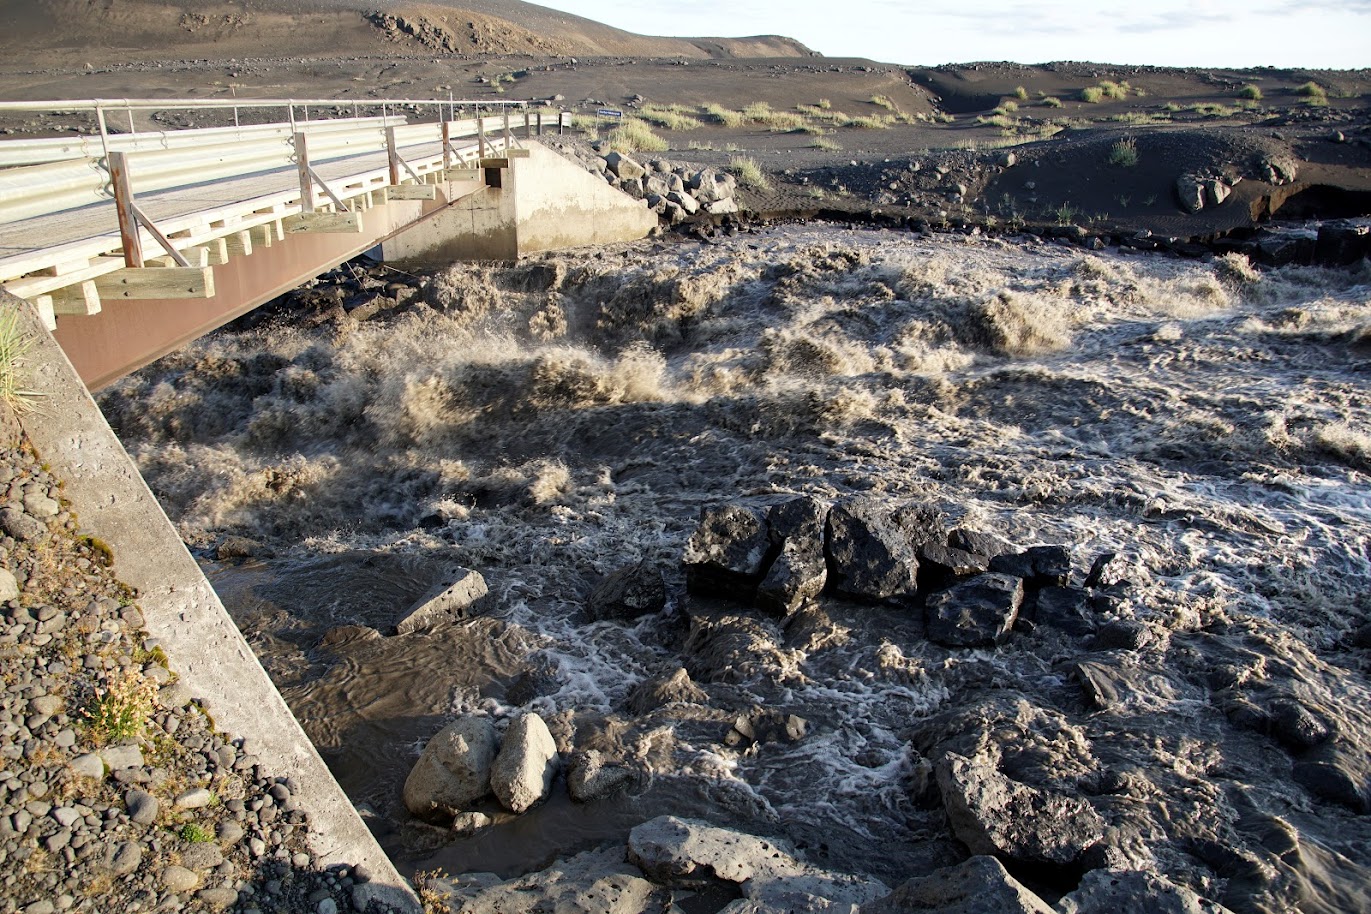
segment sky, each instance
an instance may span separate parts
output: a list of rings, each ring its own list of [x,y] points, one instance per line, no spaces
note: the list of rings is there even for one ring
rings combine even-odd
[[[1149,0],[1123,3],[1046,0],[947,0],[936,3],[895,0],[679,0],[531,0],[536,3],[640,34],[694,37],[733,37],[774,33],[794,38],[828,57],[864,57],[883,62],[912,65],[1005,60],[1027,63],[1068,60],[1137,65],[1236,67],[1264,66],[1343,69],[1371,67],[1371,0]]]

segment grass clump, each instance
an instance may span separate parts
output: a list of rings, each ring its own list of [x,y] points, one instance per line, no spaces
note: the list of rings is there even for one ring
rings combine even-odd
[[[871,97],[868,101],[872,104],[885,109],[893,111],[897,110],[897,107],[893,100],[887,96],[878,94]]]
[[[888,129],[894,121],[894,117],[877,115],[875,116],[863,116],[853,117],[848,120],[842,125],[859,129]]]
[[[730,159],[729,169],[744,186],[760,190],[768,190],[771,185],[765,174],[755,159],[743,156],[737,156]]]
[[[0,398],[16,415],[31,411],[38,393],[23,386],[20,379],[26,358],[36,344],[36,340],[29,335],[21,325],[19,312],[13,308],[4,308],[0,313]]]
[[[746,119],[742,113],[724,107],[716,103],[704,105],[704,114],[717,124],[729,128],[736,128],[741,126],[745,123]]]
[[[1083,102],[1091,104],[1096,104],[1102,101],[1104,97],[1104,93],[1102,89],[1097,86],[1091,86],[1081,90],[1079,98]]]
[[[702,126],[702,122],[691,114],[690,110],[678,105],[665,106],[659,105],[645,105],[639,113],[639,117],[650,124],[664,129],[676,131],[692,130]]]
[[[1247,84],[1242,87],[1236,95],[1240,99],[1254,101],[1262,101],[1263,95],[1261,88],[1254,84]]]
[[[841,150],[841,146],[836,142],[824,136],[820,136],[809,144],[809,148],[831,151]]]
[[[214,840],[213,832],[200,824],[191,822],[182,826],[178,833],[181,840],[191,844],[207,843]]]
[[[1098,84],[1104,96],[1112,100],[1121,100],[1127,98],[1131,88],[1127,81],[1117,82],[1105,80]]]
[[[742,113],[747,121],[778,131],[786,131],[795,130],[805,125],[805,118],[797,113],[774,110],[767,102],[758,102],[745,106]]]
[[[1041,103],[1044,107],[1055,108],[1061,108],[1063,105],[1062,101],[1058,98],[1054,96],[1047,96],[1042,99]]]
[[[106,687],[96,687],[90,705],[81,712],[89,738],[97,746],[122,743],[135,739],[142,733],[153,710],[153,699],[156,689],[155,684],[136,670],[127,670]]]
[[[1029,93],[1022,85],[1015,88],[1012,94],[1015,99],[1021,102],[1029,100]]]
[[[1309,98],[1327,98],[1327,90],[1319,84],[1313,81],[1309,81],[1297,87],[1295,91],[1297,95],[1303,96]]]
[[[993,109],[992,114],[1011,114],[1017,112],[1019,107],[1018,102],[1011,100],[1004,100],[997,108]]]
[[[1122,167],[1132,167],[1137,165],[1139,160],[1136,141],[1132,136],[1116,141],[1111,148],[1108,160],[1110,165]]]
[[[615,149],[625,152],[639,151],[652,152],[661,152],[669,149],[669,144],[666,140],[654,133],[647,123],[634,119],[630,119],[606,133],[605,139]]]

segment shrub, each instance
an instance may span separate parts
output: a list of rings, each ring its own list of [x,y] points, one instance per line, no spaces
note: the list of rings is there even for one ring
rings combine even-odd
[[[1087,87],[1080,92],[1080,100],[1086,103],[1093,104],[1099,103],[1104,98],[1104,93],[1102,89],[1096,86]]]
[[[770,183],[758,163],[753,158],[740,156],[730,159],[729,170],[736,175],[739,181],[746,186],[761,190],[770,189]]]
[[[1116,141],[1112,146],[1108,160],[1109,164],[1122,167],[1132,167],[1138,164],[1139,159],[1136,141],[1132,136]]]
[[[653,132],[647,124],[640,120],[628,119],[619,126],[607,132],[605,139],[615,149],[626,152],[637,151],[659,152],[669,150],[669,143]]]
[[[1240,89],[1237,95],[1237,98],[1254,101],[1259,101],[1264,97],[1260,87],[1254,84],[1247,84]]]

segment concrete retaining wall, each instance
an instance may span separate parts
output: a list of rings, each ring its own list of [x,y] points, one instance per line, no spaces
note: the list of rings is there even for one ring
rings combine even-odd
[[[514,260],[531,253],[635,240],[645,237],[658,225],[657,216],[638,201],[539,143],[525,142],[529,157],[509,159],[510,167],[500,171],[500,187],[490,187],[458,202],[382,244],[382,257],[388,261],[434,264],[465,260]]]
[[[420,911],[417,898],[380,848],[279,694],[97,407],[74,368],[28,303],[0,290],[0,307],[17,308],[36,347],[26,360],[30,369],[24,385],[43,393],[40,412],[26,416],[22,424],[40,454],[66,486],[65,491],[85,531],[106,541],[114,550],[118,578],[137,589],[149,632],[162,642],[174,668],[224,732],[245,737],[249,751],[259,756],[268,771],[294,777],[301,788],[296,795],[311,817],[311,845],[325,863],[364,864],[373,874],[370,891],[377,898],[410,913]]]

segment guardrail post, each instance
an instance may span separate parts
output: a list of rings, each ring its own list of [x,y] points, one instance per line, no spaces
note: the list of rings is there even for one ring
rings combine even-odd
[[[503,109],[503,129],[505,149],[508,150],[512,145],[512,140],[509,109],[507,105]]]
[[[531,121],[531,114],[526,108],[524,111],[524,120],[525,138],[532,138]]]
[[[301,202],[302,212],[309,213],[314,212],[314,191],[309,162],[306,135],[302,132],[295,132],[294,137],[294,142],[301,195]]]
[[[487,157],[487,153],[486,140],[484,126],[484,119],[479,108],[476,111],[479,157],[483,159]]]
[[[560,110],[558,112],[558,135],[564,135],[566,126],[567,112]]]
[[[385,132],[388,154],[389,176],[389,185],[395,186],[400,184],[399,167],[399,160],[394,127],[387,126]]]
[[[108,159],[116,205],[122,247],[126,266],[130,268],[140,268],[144,266],[144,259],[137,217],[135,212],[130,178],[126,154],[118,151],[109,152]]]
[[[452,168],[452,151],[450,141],[450,123],[444,119],[441,124],[441,137],[443,153],[443,165],[444,177],[446,180],[446,173]]]

